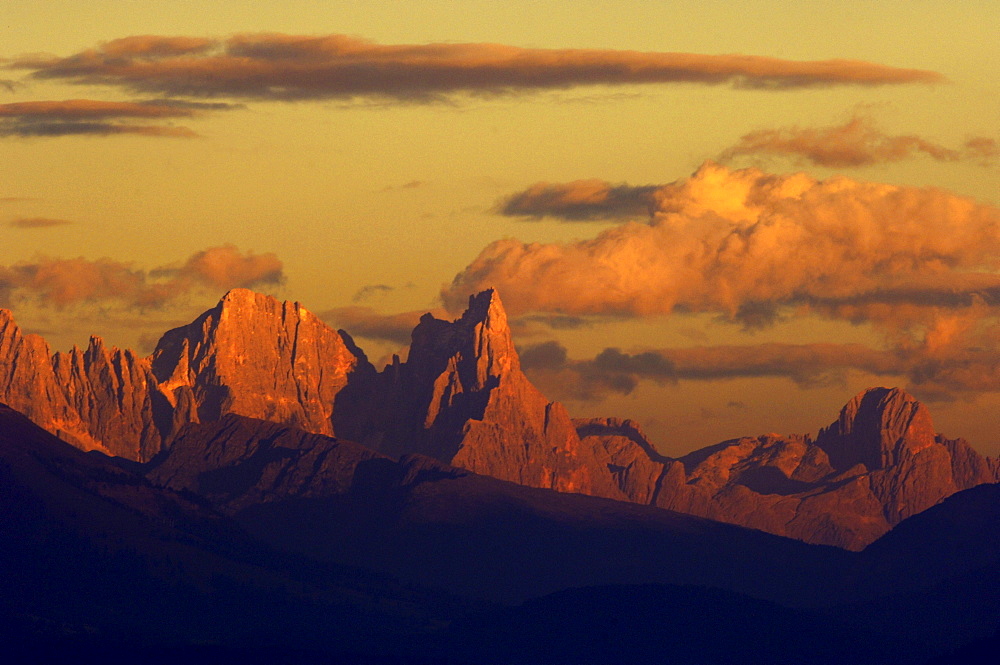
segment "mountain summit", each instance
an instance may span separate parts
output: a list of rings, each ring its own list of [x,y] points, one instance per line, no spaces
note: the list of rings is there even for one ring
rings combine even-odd
[[[170,405],[173,425],[189,422],[214,421],[229,413],[289,424],[314,433],[333,435],[333,412],[337,395],[355,379],[375,373],[374,369],[346,333],[335,331],[298,303],[284,302],[244,289],[236,289],[227,293],[215,308],[207,311],[189,325],[169,331],[160,340],[151,358],[152,371],[157,381],[157,390]]]
[[[864,464],[867,469],[874,470],[888,468],[934,445],[935,433],[929,411],[913,397],[898,388],[873,388],[857,395],[844,406],[838,420],[819,434],[819,445],[826,451],[835,467],[845,469],[857,464]]]
[[[457,321],[447,322],[425,314],[414,330],[408,360],[388,367],[382,376],[386,388],[380,410],[389,426],[365,442],[387,454],[419,453],[477,473],[532,486],[624,499],[590,447],[583,446],[563,405],[547,400],[522,373],[500,296],[492,289],[470,297],[468,310]]]

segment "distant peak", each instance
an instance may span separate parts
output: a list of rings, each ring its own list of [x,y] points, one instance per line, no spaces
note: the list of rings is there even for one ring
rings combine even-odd
[[[877,417],[881,422],[890,417],[901,410],[917,411],[926,409],[916,398],[899,388],[875,387],[862,391],[849,401],[841,410],[840,425],[845,429],[844,433],[848,433],[855,427],[859,420],[863,420],[869,416]]]
[[[841,441],[834,446],[839,450],[829,451],[832,458],[845,456],[845,461],[862,462],[870,469],[883,468],[895,464],[903,450],[914,454],[934,444],[935,434],[929,411],[915,398],[900,388],[877,387],[863,391],[850,400],[843,408],[837,421],[821,433],[820,437],[828,443],[836,439]]]

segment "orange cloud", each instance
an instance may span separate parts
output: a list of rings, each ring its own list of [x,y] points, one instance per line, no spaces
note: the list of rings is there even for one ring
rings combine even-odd
[[[109,259],[90,260],[81,257],[69,259],[41,257],[34,261],[0,267],[0,301],[5,307],[14,299],[32,299],[44,304],[60,307],[82,302],[120,302],[130,306],[162,306],[197,289],[217,291],[240,287],[279,283],[283,278],[281,262],[272,254],[242,254],[230,245],[206,249],[193,255],[179,268],[165,267],[147,271],[130,264]]]
[[[347,35],[307,36],[255,33],[218,40],[178,37],[136,36],[117,40],[65,57],[31,56],[15,59],[8,67],[30,71],[32,77],[60,79],[75,83],[119,86],[129,90],[201,97],[226,96],[247,99],[313,99],[371,97],[424,101],[459,92],[500,93],[591,85],[648,84],[682,82],[766,89],[806,88],[839,85],[873,85],[941,82],[943,77],[935,72],[851,60],[795,61],[751,55],[712,55],[584,49],[536,49],[493,44],[417,44],[383,45]]]
[[[40,101],[0,104],[0,136],[10,137],[135,134],[148,136],[189,137],[198,136],[190,128],[165,125],[140,125],[130,122],[136,119],[167,119],[196,116],[207,110],[216,110],[235,107],[228,104],[207,104],[170,100],[158,100],[138,102],[112,102],[84,99],[57,101]]]
[[[791,127],[756,131],[743,135],[738,143],[721,153],[719,159],[725,161],[748,155],[767,155],[792,158],[801,162],[830,167],[855,167],[902,160],[923,154],[939,161],[977,160],[985,163],[997,155],[996,141],[982,137],[970,139],[962,149],[951,149],[916,135],[904,135],[890,136],[881,131],[869,117],[854,117],[842,125],[816,128]]]
[[[804,174],[774,175],[751,169],[733,171],[708,162],[691,177],[654,190],[655,212],[646,223],[629,222],[602,232],[595,238],[564,244],[523,243],[510,237],[491,244],[441,292],[447,309],[460,312],[469,295],[486,288],[498,288],[512,314],[550,312],[574,315],[661,315],[676,312],[717,312],[732,320],[766,318],[770,309],[799,305],[857,302],[953,306],[1000,288],[1000,209],[940,190],[860,182],[841,177],[818,181]]]

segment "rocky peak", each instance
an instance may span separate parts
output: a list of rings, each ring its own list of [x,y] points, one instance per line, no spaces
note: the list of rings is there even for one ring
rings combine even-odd
[[[175,410],[174,422],[202,422],[218,420],[224,414],[231,413],[293,425],[314,433],[332,435],[334,400],[355,372],[374,373],[374,369],[357,347],[296,302],[281,301],[246,289],[235,289],[228,292],[213,309],[208,310],[191,324],[170,331],[162,337],[152,357],[152,369],[162,393]],[[177,415],[179,409],[189,413]]]
[[[503,376],[519,372],[520,365],[502,302],[495,290],[490,289],[469,297],[469,308],[454,322],[441,321],[428,314],[424,315],[413,332],[408,364],[417,377],[438,377],[450,364],[456,370],[463,390],[483,390],[492,386]]]
[[[870,388],[857,395],[844,406],[837,421],[819,433],[817,442],[827,453],[833,466],[838,469],[844,469],[859,463],[863,464],[870,470],[887,468],[898,464],[904,456],[913,455],[934,445],[935,433],[929,412],[921,403],[900,388]]]

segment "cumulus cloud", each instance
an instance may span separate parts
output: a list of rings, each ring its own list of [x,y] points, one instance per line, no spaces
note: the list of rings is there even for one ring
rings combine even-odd
[[[917,135],[888,135],[878,128],[870,117],[856,116],[841,125],[813,128],[792,127],[759,130],[743,135],[738,143],[722,152],[718,159],[726,161],[746,155],[789,157],[799,162],[830,167],[856,167],[903,160],[922,154],[938,161],[950,162],[966,160],[987,164],[998,154],[995,140],[983,137],[970,138],[962,148],[949,148]]]
[[[747,313],[759,320],[771,308],[834,302],[949,304],[1000,287],[1000,209],[940,190],[860,182],[841,177],[819,181],[804,174],[774,175],[753,169],[732,171],[709,161],[692,176],[655,190],[655,212],[646,223],[628,222],[600,233],[597,237],[565,244],[524,243],[510,237],[491,244],[441,292],[449,311],[460,311],[470,293],[497,287],[514,315],[535,311],[577,315],[612,314],[638,316],[690,312],[717,312],[734,321]]]
[[[32,229],[49,228],[59,226],[73,224],[69,220],[38,217],[33,217],[29,218],[16,218],[7,221],[5,225],[15,228],[22,229]]]
[[[749,329],[764,329],[801,316],[818,316],[871,325],[884,351],[845,346],[706,347],[629,355],[612,348],[586,364],[568,362],[563,371],[573,371],[566,383],[583,386],[581,394],[632,390],[641,379],[666,381],[734,376],[785,376],[804,385],[836,378],[837,371],[858,370],[905,377],[913,388],[943,394],[974,390],[1000,390],[1000,209],[938,189],[894,186],[837,177],[822,181],[803,174],[773,175],[755,169],[733,170],[708,162],[690,177],[653,190],[654,211],[645,223],[627,221],[587,239],[568,243],[525,243],[509,238],[492,243],[441,292],[449,311],[460,312],[468,295],[486,288],[498,288],[513,320],[539,315],[591,318],[599,316],[649,317],[706,313]],[[556,350],[548,347],[528,354],[538,353],[551,360]]]
[[[844,85],[873,85],[941,82],[943,77],[935,72],[850,60],[794,61],[752,55],[713,55],[585,49],[543,49],[479,43],[457,43],[384,45],[347,35],[303,36],[276,34],[248,34],[222,40],[144,35],[118,39],[66,57],[33,55],[14,59],[7,67],[29,71],[34,78],[57,79],[79,84],[119,86],[129,90],[182,96],[293,100],[371,97],[424,102],[460,92],[493,94],[592,85],[677,83],[724,84],[745,88],[786,89]]]
[[[185,126],[138,124],[137,120],[165,120],[194,117],[207,110],[216,110],[234,107],[230,104],[189,102],[174,100],[156,100],[133,102],[113,102],[84,99],[72,99],[57,101],[37,101],[0,104],[0,136],[9,137],[92,135],[105,136],[119,134],[172,137],[196,137],[196,133]]]
[[[84,302],[118,302],[128,306],[161,307],[198,289],[216,291],[278,283],[283,280],[282,265],[274,254],[243,254],[231,246],[220,246],[197,252],[178,267],[163,267],[148,271],[126,262],[102,259],[40,257],[33,261],[0,267],[0,304],[8,307],[13,300],[27,299],[58,307]]]

